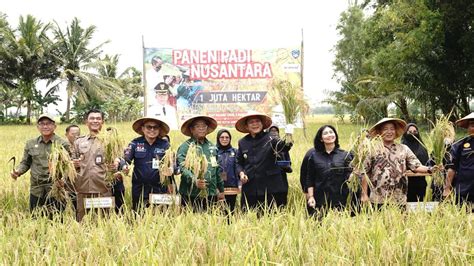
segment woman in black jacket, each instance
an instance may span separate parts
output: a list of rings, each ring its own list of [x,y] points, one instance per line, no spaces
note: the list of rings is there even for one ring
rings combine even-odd
[[[410,149],[416,156],[423,165],[427,164],[429,160],[429,156],[426,148],[425,148],[418,129],[417,125],[413,123],[409,123],[406,128],[405,132],[402,136],[401,143],[407,145]],[[410,176],[408,180],[408,188],[407,201],[412,202],[423,201],[426,191],[427,184],[425,176]]]
[[[318,210],[324,210],[330,208],[343,209],[346,205],[349,193],[349,189],[346,182],[351,172],[350,164],[352,157],[348,152],[339,148],[338,136],[335,128],[330,125],[324,125],[318,130],[314,140],[314,150],[311,154],[308,160],[307,178],[306,179],[308,191],[308,205]]]

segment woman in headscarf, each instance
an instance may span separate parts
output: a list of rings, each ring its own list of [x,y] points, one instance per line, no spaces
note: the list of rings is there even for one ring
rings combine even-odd
[[[216,143],[217,143],[217,153],[219,168],[219,172],[220,176],[224,183],[225,199],[227,205],[231,213],[235,208],[237,194],[239,194],[239,180],[236,167],[237,163],[236,158],[237,150],[232,147],[231,140],[231,136],[230,132],[226,129],[222,129],[218,131]]]
[[[287,173],[292,173],[293,171],[291,167],[291,158],[289,153],[289,149],[281,152],[280,151],[277,155],[277,163],[281,170],[285,187],[285,191],[284,191],[282,199],[283,201],[283,205],[287,205],[288,189],[289,187],[288,182],[288,178]],[[268,130],[267,130],[273,138],[275,138],[279,139],[280,137],[280,133],[279,128],[276,124],[272,124]]]
[[[421,137],[417,125],[413,123],[409,123],[406,127],[406,129],[402,137],[401,143],[407,145],[410,149],[415,155],[421,163],[422,165],[426,165],[429,160],[429,156]],[[426,191],[427,184],[425,176],[412,176],[408,178],[408,186],[407,201],[412,202],[423,201]]]

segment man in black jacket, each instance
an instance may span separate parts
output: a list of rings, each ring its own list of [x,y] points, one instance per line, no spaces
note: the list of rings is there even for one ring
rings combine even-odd
[[[236,122],[235,126],[238,131],[248,134],[238,141],[237,170],[242,184],[242,192],[241,205],[244,210],[251,208],[269,208],[274,204],[279,207],[282,207],[286,201],[285,184],[280,168],[276,163],[278,153],[287,151],[291,148],[292,144],[288,143],[281,139],[271,137],[269,133],[263,130],[271,126],[272,122],[271,118],[266,115],[258,113],[251,113],[241,118]],[[286,134],[292,134],[292,128],[291,126],[286,129]]]

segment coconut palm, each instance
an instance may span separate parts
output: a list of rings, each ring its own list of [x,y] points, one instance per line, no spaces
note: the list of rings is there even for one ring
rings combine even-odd
[[[143,97],[144,89],[142,85],[141,72],[133,67],[129,67],[125,69],[122,73],[118,74],[118,69],[119,55],[105,55],[99,62],[96,68],[99,74],[108,79],[114,82],[121,88],[123,93],[132,97],[136,98]]]
[[[99,74],[110,81],[116,84],[121,90],[116,91],[114,94],[115,97],[105,102],[103,108],[108,114],[110,119],[114,121],[129,121],[137,118],[143,109],[143,105],[138,98],[142,97],[144,89],[141,83],[141,72],[131,66],[118,75],[117,73],[118,69],[119,55],[105,55],[99,62],[96,68]]]
[[[4,24],[2,28],[0,52],[2,83],[5,86],[16,88],[26,104],[27,110],[27,123],[30,123],[31,119],[32,104],[35,96],[39,93],[36,88],[37,81],[42,80],[55,80],[59,75],[59,70],[60,62],[57,56],[57,48],[47,35],[51,28],[50,24],[44,24],[29,14],[26,18],[20,16],[18,28],[14,30]]]
[[[113,95],[112,91],[117,87],[114,83],[91,71],[97,63],[99,57],[102,52],[102,46],[108,42],[104,42],[95,47],[90,48],[90,43],[96,29],[93,25],[86,28],[81,28],[79,19],[74,18],[71,24],[63,31],[58,24],[54,31],[56,39],[60,48],[60,56],[63,62],[63,71],[61,74],[61,80],[67,82],[66,88],[67,94],[67,105],[65,115],[66,120],[70,120],[71,101],[74,99],[76,104],[84,104],[93,99],[104,99],[106,95]]]

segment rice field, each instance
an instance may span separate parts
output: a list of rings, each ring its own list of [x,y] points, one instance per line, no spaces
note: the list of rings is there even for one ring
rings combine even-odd
[[[268,213],[258,218],[256,213],[237,213],[229,219],[217,209],[205,214],[197,214],[184,210],[147,210],[144,215],[135,217],[127,208],[124,215],[105,218],[88,215],[80,225],[75,221],[72,210],[68,209],[65,214],[52,220],[31,217],[28,208],[29,186],[29,175],[20,176],[16,182],[10,178],[11,163],[6,163],[11,156],[21,159],[26,140],[39,135],[35,126],[0,126],[0,264],[8,265],[39,264],[139,264],[179,265],[200,264],[260,264],[321,265],[361,264],[470,265],[474,264],[474,215],[448,203],[442,205],[433,213],[402,213],[394,207],[380,212],[366,211],[353,218],[348,212],[331,212],[322,220],[307,218],[304,199],[299,183],[299,167],[304,154],[312,145],[314,135],[321,124],[329,123],[337,127],[342,148],[348,149],[351,132],[359,132],[361,126],[336,123],[337,119],[330,116],[309,117],[306,139],[301,128],[295,131],[295,145],[291,151],[294,172],[289,175],[290,188],[288,209],[282,212]],[[127,143],[136,136],[131,127],[131,123],[109,125],[117,128],[121,137]],[[172,148],[176,149],[187,137],[174,131],[171,135]],[[126,181],[126,204],[131,206],[130,189],[131,185],[129,177]],[[234,146],[242,135],[232,129]],[[59,125],[56,132],[63,137],[66,125]],[[87,133],[85,126],[81,125],[82,134]],[[215,142],[215,132],[208,137]]]

